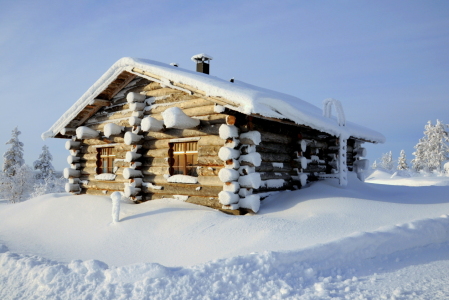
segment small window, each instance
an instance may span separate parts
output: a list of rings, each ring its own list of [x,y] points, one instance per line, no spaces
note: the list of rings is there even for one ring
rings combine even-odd
[[[169,152],[170,160],[169,158],[170,170],[169,168],[170,175],[183,174],[181,175],[197,176],[197,170],[198,154],[197,141],[193,142],[170,143],[170,148]]]
[[[97,174],[109,173],[113,173],[115,155],[113,153],[113,147],[107,147],[103,148],[97,148]]]

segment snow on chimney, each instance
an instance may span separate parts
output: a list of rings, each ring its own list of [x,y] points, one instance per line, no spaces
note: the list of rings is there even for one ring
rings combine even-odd
[[[211,56],[204,53],[203,53],[192,56],[191,59],[192,61],[196,62],[197,65],[196,70],[198,72],[206,74],[209,74],[210,68],[210,60],[214,59]]]

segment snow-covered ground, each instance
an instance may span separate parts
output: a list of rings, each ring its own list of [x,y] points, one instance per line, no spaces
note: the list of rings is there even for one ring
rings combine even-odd
[[[214,210],[172,199],[157,200],[137,205],[121,202],[120,223],[111,223],[111,201],[108,197],[72,196],[65,194],[46,195],[18,204],[0,203],[0,247],[0,299],[333,299],[449,299],[449,186],[449,177],[426,178],[408,179],[408,186],[393,185],[407,182],[376,170],[366,181],[383,184],[361,183],[354,177],[347,188],[339,188],[337,181],[320,181],[303,190],[278,193],[264,200],[257,215],[230,216]]]

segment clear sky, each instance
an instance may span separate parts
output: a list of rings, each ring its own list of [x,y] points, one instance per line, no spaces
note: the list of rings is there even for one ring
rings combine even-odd
[[[402,1],[388,0],[364,1],[360,0],[334,1],[155,1],[133,0],[100,1],[0,0],[0,99],[2,106],[0,113],[0,153],[4,153],[12,129],[18,125],[22,132],[21,139],[24,143],[26,163],[30,165],[37,159],[43,145],[47,143],[54,157],[54,166],[60,170],[67,166],[64,140],[53,139],[42,141],[40,137],[117,59],[127,56],[149,59],[167,63],[177,62],[181,67],[194,70],[195,64],[189,60],[192,55],[203,52],[212,55],[211,75],[226,79],[234,77],[239,80],[296,96],[321,108],[323,99],[331,97],[342,101],[347,119],[383,133],[388,141],[383,145],[367,145],[370,162],[392,149],[395,158],[403,148],[409,160],[413,158],[413,147],[423,135],[424,124],[429,120],[439,119],[449,124],[449,1]]]

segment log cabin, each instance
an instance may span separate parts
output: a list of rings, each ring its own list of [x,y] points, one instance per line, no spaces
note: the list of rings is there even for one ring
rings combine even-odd
[[[65,191],[77,194],[107,195],[117,190],[136,203],[155,199],[170,198],[211,207],[233,215],[259,211],[260,201],[275,191],[300,188],[322,179],[337,180],[342,187],[347,184],[348,172],[355,172],[361,180],[368,165],[364,143],[383,143],[385,139],[382,134],[346,120],[341,103],[334,99],[325,99],[322,110],[298,98],[234,80],[223,80],[209,75],[211,56],[204,54],[192,56],[197,68],[196,72],[170,65],[143,59],[123,58],[118,61],[62,115],[41,138],[67,138],[66,148],[70,153],[67,160],[69,167],[64,170],[64,176],[69,179]],[[336,115],[332,115],[333,107]]]

